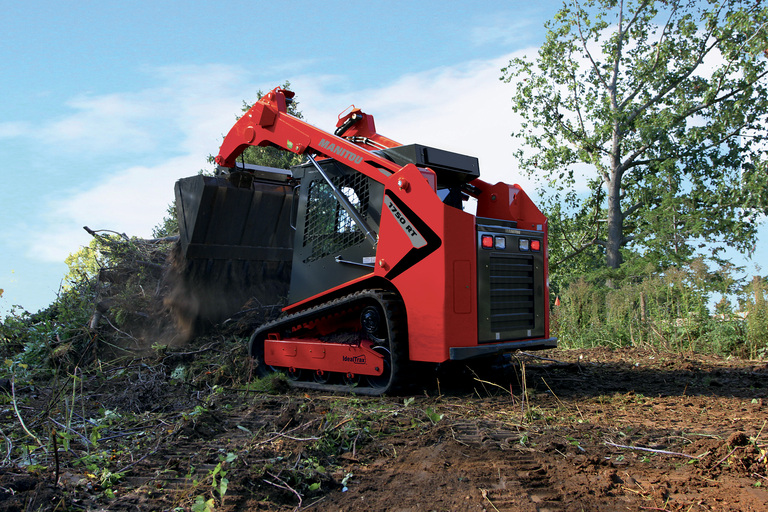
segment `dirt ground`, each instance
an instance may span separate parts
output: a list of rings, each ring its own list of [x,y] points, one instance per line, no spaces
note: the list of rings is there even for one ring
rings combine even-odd
[[[77,510],[144,511],[499,511],[768,510],[768,363],[663,353],[633,349],[556,350],[513,356],[506,364],[476,369],[452,368],[424,372],[424,384],[399,397],[367,398],[286,389],[281,381],[251,383],[243,351],[207,343],[139,360],[94,364],[85,372],[64,371],[56,380],[3,389],[0,483],[0,511],[54,511]],[[21,434],[19,417],[31,435]]]

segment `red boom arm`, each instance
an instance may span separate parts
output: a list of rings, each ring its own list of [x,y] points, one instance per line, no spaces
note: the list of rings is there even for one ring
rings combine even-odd
[[[397,164],[371,153],[368,148],[375,149],[379,146],[390,147],[400,144],[375,133],[372,116],[362,113],[357,108],[339,120],[339,127],[354,114],[363,118],[351,126],[346,135],[354,136],[360,142],[354,143],[321,130],[287,113],[287,99],[291,99],[295,93],[279,88],[275,88],[264,96],[244,115],[235,124],[225,138],[215,159],[216,163],[223,167],[234,167],[238,156],[249,146],[276,146],[297,154],[303,154],[308,151],[324,155],[337,160],[377,181],[382,182],[385,177],[395,173],[401,169]]]

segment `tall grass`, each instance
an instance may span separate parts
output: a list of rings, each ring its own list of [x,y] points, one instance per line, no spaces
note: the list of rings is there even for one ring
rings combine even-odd
[[[707,307],[709,296],[706,282],[700,278],[702,270],[694,264],[686,267],[671,267],[662,272],[608,279],[604,277],[580,278],[561,288],[559,295],[559,305],[552,307],[552,327],[562,346],[573,348],[590,348],[598,346],[622,347],[629,346],[660,349],[681,353],[690,352],[712,353],[753,358],[768,356],[768,306],[766,302],[764,283],[758,277],[753,281],[747,300],[741,299],[746,317],[733,312],[726,302],[721,302],[716,309],[718,314],[710,314]]]
[[[755,276],[750,286],[747,290],[748,294],[745,303],[745,308],[747,312],[746,323],[746,338],[750,357],[755,358],[760,357],[764,358],[768,357],[768,304],[766,298],[766,286],[764,281]]]

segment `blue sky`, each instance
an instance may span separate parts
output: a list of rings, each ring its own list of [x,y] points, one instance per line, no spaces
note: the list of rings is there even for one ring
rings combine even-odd
[[[173,199],[173,182],[207,167],[206,156],[215,153],[244,101],[254,102],[257,93],[290,80],[308,122],[331,131],[338,114],[352,103],[375,116],[379,133],[404,143],[418,142],[479,157],[484,179],[520,183],[533,194],[534,186],[514,172],[512,132],[516,123],[509,107],[512,86],[499,82],[500,70],[513,55],[532,54],[544,37],[543,22],[555,13],[561,2],[545,1],[535,3],[464,1],[317,2],[199,1],[70,2],[33,0],[4,5],[0,83],[0,157],[3,183],[0,187],[0,276],[0,315],[17,303],[32,312],[53,302],[66,269],[64,258],[91,239],[82,227],[114,230],[137,236],[149,236]],[[759,253],[764,273],[768,267],[764,236]]]

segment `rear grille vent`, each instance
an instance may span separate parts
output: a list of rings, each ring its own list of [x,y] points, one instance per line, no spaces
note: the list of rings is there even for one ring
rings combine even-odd
[[[530,256],[511,256],[495,253],[490,255],[490,323],[491,332],[501,332],[534,328],[535,324],[534,275],[534,259]]]

